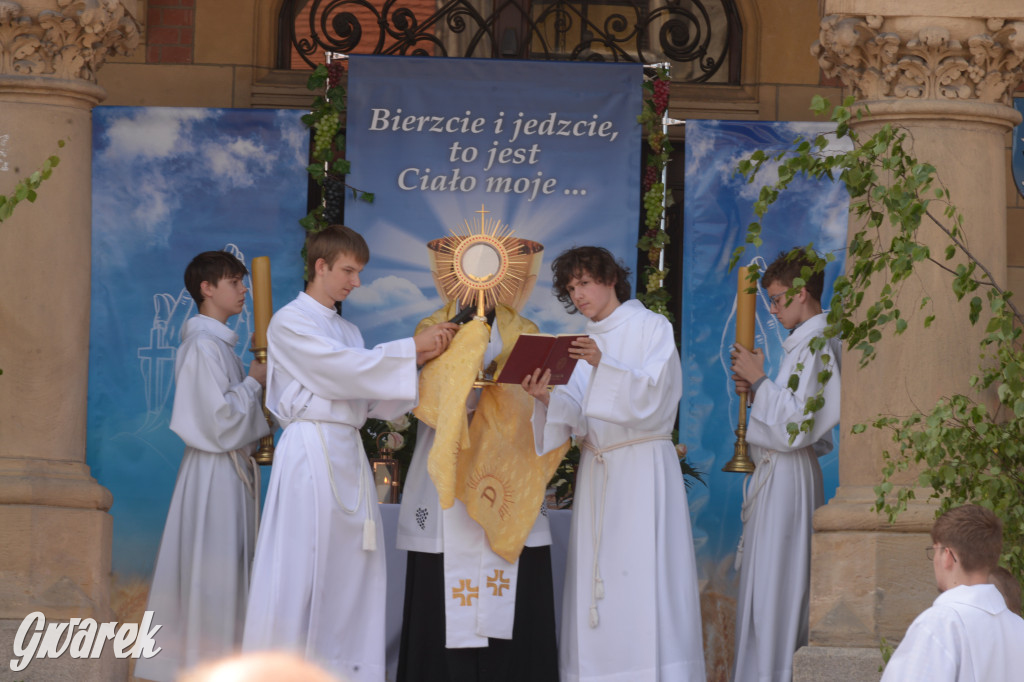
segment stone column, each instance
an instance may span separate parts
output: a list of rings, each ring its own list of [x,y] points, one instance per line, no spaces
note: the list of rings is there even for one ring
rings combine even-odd
[[[112,646],[106,645],[104,660],[74,659],[34,660],[25,671],[13,673],[9,667],[16,631],[27,614],[40,610],[48,620],[67,621],[71,618],[113,621],[109,603],[112,496],[92,478],[85,460],[90,290],[91,217],[91,109],[105,97],[94,76],[109,54],[125,54],[139,43],[139,28],[120,0],[0,0],[0,194],[11,195],[18,181],[36,171],[48,156],[58,154],[61,163],[39,189],[35,203],[21,202],[9,219],[0,223],[0,415],[0,601],[0,679],[97,680],[127,679],[126,661],[113,661]]]
[[[844,353],[839,486],[836,497],[814,515],[809,645],[796,654],[793,680],[879,680],[881,637],[895,646],[915,616],[930,605],[936,594],[932,567],[925,555],[936,506],[925,503],[930,491],[918,491],[918,498],[893,526],[871,509],[875,499],[874,486],[881,481],[882,452],[899,450],[887,433],[870,428],[862,435],[847,435],[853,423],[869,423],[878,414],[904,415],[931,408],[941,396],[969,392],[968,378],[978,370],[980,329],[969,326],[965,302],[958,305],[950,289],[951,276],[936,266],[924,264],[904,289],[902,312],[912,315],[906,335],[877,344],[879,356],[866,369],[858,369],[859,353]],[[863,139],[888,123],[907,129],[911,156],[934,165],[954,204],[963,212],[967,243],[1004,287],[1006,272],[1006,134],[1020,120],[1011,103],[1012,93],[1024,75],[1024,8],[1018,0],[978,0],[968,3],[951,0],[824,0],[820,37],[812,49],[827,76],[838,76],[872,115],[854,124]],[[920,234],[939,258],[948,242],[926,219]],[[933,299],[930,308],[919,312],[914,302],[926,295]],[[923,328],[922,319],[931,313],[937,317],[930,329]],[[851,215],[850,234],[860,227]],[[941,217],[941,206],[931,211]]]

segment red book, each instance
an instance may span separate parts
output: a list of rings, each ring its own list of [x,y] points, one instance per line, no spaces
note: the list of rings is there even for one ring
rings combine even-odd
[[[563,334],[555,336],[548,334],[521,334],[518,339],[496,381],[500,383],[510,383],[519,384],[536,369],[551,370],[549,385],[558,385],[567,383],[577,362],[577,358],[570,357],[569,350],[574,339],[587,337],[587,334]]]

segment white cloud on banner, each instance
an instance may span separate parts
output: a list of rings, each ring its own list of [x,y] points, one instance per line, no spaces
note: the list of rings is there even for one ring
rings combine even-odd
[[[214,179],[218,179],[229,188],[252,187],[255,183],[254,176],[265,174],[273,170],[278,155],[248,139],[235,138],[227,142],[212,141],[204,145],[202,152],[209,166]]]
[[[138,157],[148,161],[182,154],[191,150],[190,133],[192,123],[218,116],[215,110],[184,108],[146,108],[134,110],[136,115],[109,120],[106,136],[109,144],[103,155],[116,159],[123,164],[129,164]]]
[[[278,111],[275,122],[281,139],[286,146],[291,160],[282,159],[282,163],[293,163],[297,169],[304,170],[308,163],[309,131],[303,126],[296,126],[290,112]]]

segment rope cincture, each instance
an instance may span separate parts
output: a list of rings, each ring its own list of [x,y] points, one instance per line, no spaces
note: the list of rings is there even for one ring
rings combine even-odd
[[[374,486],[366,484],[367,471],[360,465],[359,490],[355,506],[350,510],[342,501],[336,487],[333,472],[333,467],[330,461],[325,438],[322,431],[320,422],[311,420],[297,420],[315,424],[321,442],[324,459],[328,474],[328,478],[334,499],[341,510],[348,515],[355,515],[361,504],[360,500],[365,496],[367,502],[363,526],[363,538],[362,549],[366,551],[373,551],[377,550],[376,535],[376,525],[370,513],[372,500],[368,497]]]
[[[741,509],[741,523],[745,527],[753,509],[754,504],[761,491],[771,477],[774,467],[773,453],[769,452],[763,456],[754,472],[745,476],[742,488],[743,498]],[[734,569],[738,571],[741,567],[744,548],[744,534],[742,534],[738,543],[734,565]],[[750,492],[750,484],[754,476],[759,477],[753,492]]]
[[[255,511],[254,522],[254,537],[258,537],[260,516],[261,471],[253,456],[245,456],[242,451],[237,449],[227,452],[237,476],[242,481],[247,493],[253,498]],[[251,480],[247,476],[238,460],[239,456],[245,457],[253,475]],[[253,559],[250,559],[249,571],[251,572]]]
[[[581,448],[587,449],[594,453],[594,459],[595,467],[600,464],[603,472],[600,505],[600,510],[596,509],[597,497],[594,487],[596,483],[596,473],[591,479],[591,490],[592,540],[594,545],[592,575],[592,595],[589,613],[589,624],[591,628],[596,628],[599,623],[599,615],[597,600],[604,598],[604,585],[599,566],[599,555],[601,540],[603,532],[603,519],[606,503],[608,480],[607,464],[603,454],[622,448],[647,442],[662,441],[672,442],[671,435],[654,435],[625,441],[602,448],[598,448],[586,438],[581,444]]]

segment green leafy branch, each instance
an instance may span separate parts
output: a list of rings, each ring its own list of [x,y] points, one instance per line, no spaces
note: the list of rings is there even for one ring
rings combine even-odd
[[[15,207],[22,201],[28,201],[33,204],[37,197],[37,191],[41,184],[50,178],[54,169],[60,164],[60,158],[56,155],[51,155],[43,163],[39,169],[17,182],[11,194],[7,195],[0,195],[0,224],[12,216]],[[57,143],[58,148],[63,148],[67,142],[61,138]],[[4,371],[0,369],[0,376]]]
[[[340,84],[340,63],[336,62],[330,67],[321,64],[315,68],[307,80],[307,89],[318,93],[312,104],[310,113],[302,117],[303,123],[314,132],[312,162],[307,168],[310,178],[318,185],[325,200],[315,207],[303,218],[298,220],[305,230],[315,232],[341,220],[341,201],[345,193],[351,192],[354,199],[371,202],[375,199],[373,194],[348,185],[343,179],[350,172],[350,163],[344,158],[345,138],[341,126],[341,119],[346,109],[346,90]]]
[[[1019,339],[1024,318],[1011,300],[1011,293],[1000,287],[989,270],[970,249],[962,215],[939,180],[935,167],[912,156],[912,139],[906,129],[886,124],[869,137],[861,137],[849,123],[870,114],[865,109],[851,110],[852,98],[830,112],[839,138],[848,138],[854,146],[849,152],[832,153],[823,134],[811,139],[797,138],[789,148],[771,153],[760,149],[739,164],[738,171],[750,181],[768,164],[778,165],[778,181],[762,189],[754,208],[758,219],[747,228],[746,245],[760,246],[763,215],[796,176],[842,180],[851,198],[850,210],[861,226],[848,240],[846,273],[836,278],[825,336],[841,336],[849,349],[859,351],[861,367],[873,360],[885,332],[897,337],[909,329],[909,320],[897,303],[904,283],[926,263],[949,273],[951,291],[959,302],[966,299],[968,321],[974,326],[987,316],[979,353],[979,372],[969,378],[968,387],[973,395],[959,394],[941,398],[931,410],[902,417],[882,414],[870,426],[889,431],[897,451],[883,453],[882,481],[876,488],[876,511],[884,512],[891,523],[915,496],[916,488],[893,485],[897,473],[916,467],[918,486],[940,501],[939,512],[970,501],[991,508],[1004,521],[1004,564],[1018,577],[1024,576],[1024,447],[1024,356]],[[948,241],[938,256],[918,237],[922,226],[937,227]],[[932,309],[931,298],[922,295],[911,303],[916,310]],[[814,97],[812,111],[825,113],[830,105],[824,98]],[[996,395],[991,408],[976,396],[986,390]],[[809,400],[804,413],[812,413],[822,406]],[[730,265],[737,263],[746,246],[735,250]],[[928,328],[936,317],[926,313],[921,324]],[[852,433],[865,432],[868,424],[853,425]],[[802,285],[808,272],[794,286]]]
[[[54,168],[59,164],[60,158],[56,155],[52,155],[43,162],[40,168],[27,177],[22,179],[16,184],[12,193],[8,195],[0,195],[0,222],[9,219],[18,203],[26,200],[33,204],[37,197],[37,190],[44,181],[50,178]],[[58,148],[63,148],[66,141],[62,139],[57,142]]]

